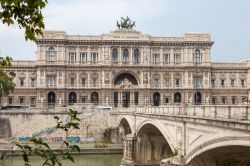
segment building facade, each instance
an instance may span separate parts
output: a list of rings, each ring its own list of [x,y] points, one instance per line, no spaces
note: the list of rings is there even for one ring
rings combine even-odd
[[[108,104],[114,107],[124,107],[149,105],[153,106],[179,104],[213,104],[220,105],[226,104],[233,105],[246,104],[250,98],[250,61],[244,61],[240,63],[217,63],[211,62],[211,49],[213,42],[209,34],[199,33],[188,33],[178,37],[160,37],[147,35],[131,29],[119,29],[109,33],[96,36],[68,35],[63,31],[44,31],[44,37],[38,37],[36,41],[37,47],[37,61],[14,61],[12,68],[6,68],[6,71],[15,71],[16,77],[12,79],[16,85],[15,91],[2,99],[2,104],[21,104],[34,106],[53,107],[57,107],[66,106],[78,103],[90,103],[104,105]]]

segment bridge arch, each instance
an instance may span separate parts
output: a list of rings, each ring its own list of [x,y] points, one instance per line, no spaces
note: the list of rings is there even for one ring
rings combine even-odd
[[[118,123],[119,133],[119,140],[122,141],[125,136],[129,134],[133,134],[132,125],[134,123],[132,123],[130,118],[126,117],[122,116],[124,117],[121,117],[118,121],[119,125]]]
[[[170,156],[172,156],[175,150],[173,145],[171,142],[170,137],[166,134],[168,133],[164,127],[160,124],[153,120],[145,120],[139,124],[136,133],[137,142],[136,145],[136,162],[139,164],[143,164],[147,165],[148,164],[150,165],[159,164],[160,162],[163,158],[167,158]]]
[[[206,164],[209,166],[217,166],[219,161],[222,166],[226,165],[227,166],[240,166],[248,164],[250,164],[250,137],[235,137],[231,136],[233,137],[225,137],[213,139],[205,142],[195,148],[186,155],[185,158],[187,164],[196,165],[202,165],[206,166]]]

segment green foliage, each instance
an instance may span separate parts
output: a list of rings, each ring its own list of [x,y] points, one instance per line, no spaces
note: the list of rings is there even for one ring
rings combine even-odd
[[[35,40],[36,35],[42,35],[43,33],[42,31],[45,27],[43,19],[42,10],[46,6],[47,2],[47,0],[0,0],[0,21],[1,19],[3,24],[7,24],[8,26],[15,23],[16,20],[17,24],[18,22],[19,28],[24,28],[25,30],[25,39],[28,40]]]
[[[61,160],[68,160],[74,163],[74,159],[70,152],[74,152],[75,151],[80,152],[80,149],[78,145],[71,145],[67,140],[68,137],[71,131],[75,129],[79,129],[79,125],[80,120],[77,116],[78,112],[71,109],[70,108],[69,119],[70,117],[70,122],[63,124],[61,119],[57,116],[53,117],[55,118],[57,123],[56,128],[64,131],[66,135],[66,137],[63,142],[61,147],[63,147],[61,149],[55,150],[51,149],[51,148],[48,143],[47,143],[40,138],[34,137],[32,137],[29,141],[31,142],[31,146],[27,145],[16,144],[21,150],[25,166],[31,166],[29,158],[30,155],[35,155],[40,157],[44,159],[44,163],[41,165],[46,166],[54,166],[59,165],[57,166],[62,166]],[[62,149],[65,145],[66,149]]]
[[[12,81],[12,80],[15,76],[15,73],[13,72],[6,73],[3,69],[4,68],[12,67],[11,66],[12,59],[9,57],[5,57],[7,58],[0,57],[0,97],[8,95],[11,91],[12,93],[15,87],[15,85]]]
[[[104,148],[108,147],[108,145],[104,143],[96,143],[94,146],[94,148]]]

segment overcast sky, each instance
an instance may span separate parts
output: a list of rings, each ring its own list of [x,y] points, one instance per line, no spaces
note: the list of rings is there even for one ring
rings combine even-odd
[[[238,62],[243,60],[250,59],[250,0],[48,0],[49,3],[44,11],[46,29],[63,30],[70,34],[80,34],[85,35],[89,34],[98,35],[109,32],[116,29],[116,22],[122,16],[128,16],[136,21],[136,30],[140,31],[147,34],[161,36],[180,36],[187,32],[203,32],[210,33],[214,42],[212,49],[212,60],[220,62]],[[36,60],[35,50],[36,52],[35,44],[24,40],[23,30],[19,30],[18,26],[4,27],[0,22],[0,55],[3,56],[7,55],[19,60]]]

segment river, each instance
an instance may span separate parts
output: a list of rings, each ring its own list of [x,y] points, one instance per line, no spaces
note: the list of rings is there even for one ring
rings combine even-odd
[[[111,154],[106,155],[74,155],[75,163],[73,163],[69,161],[65,161],[63,162],[63,166],[119,166],[121,162],[122,156],[123,155],[113,154]],[[18,156],[19,157],[9,157],[3,160],[0,160],[0,166],[23,166],[24,164],[22,157]],[[34,157],[31,157],[31,165],[34,166],[41,166],[42,162],[42,161],[40,158],[36,157],[32,156]]]

